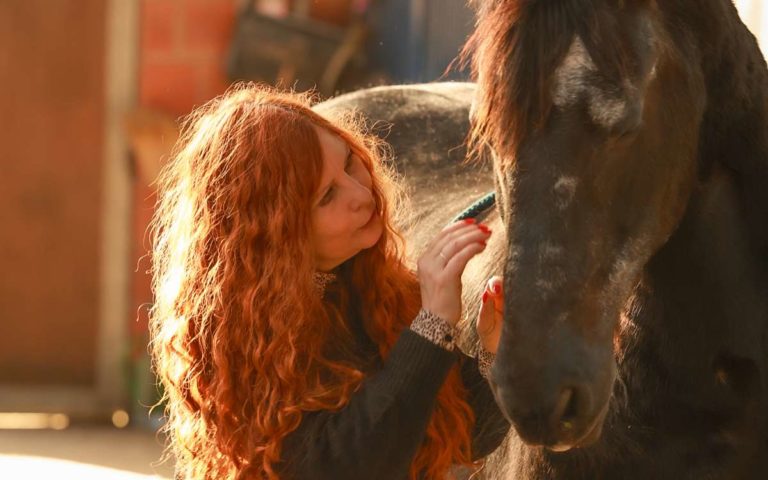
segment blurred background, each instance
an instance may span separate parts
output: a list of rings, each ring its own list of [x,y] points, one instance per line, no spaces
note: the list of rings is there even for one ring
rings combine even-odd
[[[237,80],[255,80],[302,89],[315,88],[322,98],[372,85],[466,79],[466,72],[447,70],[472,28],[474,15],[462,0],[0,0],[0,142],[4,147],[0,159],[0,466],[3,478],[172,478],[172,461],[160,462],[164,439],[156,433],[162,422],[162,409],[149,410],[159,399],[147,352],[147,311],[151,303],[147,228],[155,200],[152,182],[177,137],[178,120]],[[737,0],[743,18],[765,47],[768,41],[768,9],[762,0]]]

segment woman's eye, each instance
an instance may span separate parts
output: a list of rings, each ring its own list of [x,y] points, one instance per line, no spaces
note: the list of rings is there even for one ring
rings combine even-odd
[[[332,199],[335,189],[332,185],[325,194],[321,200],[318,205],[321,206],[327,205],[330,201]]]
[[[352,152],[347,158],[345,166],[345,171],[347,171],[352,167],[355,162],[355,156]]]
[[[344,168],[345,172],[349,172],[358,163],[356,154],[350,152],[345,160]],[[333,198],[335,191],[335,186],[331,186],[327,191],[323,197],[318,204],[318,206],[323,206],[328,204]]]

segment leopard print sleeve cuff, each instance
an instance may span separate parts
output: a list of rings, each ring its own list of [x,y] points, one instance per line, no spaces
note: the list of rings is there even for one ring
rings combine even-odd
[[[487,380],[489,378],[490,372],[491,367],[495,359],[495,354],[486,350],[481,346],[480,346],[478,354],[478,369],[482,377]]]
[[[445,320],[431,312],[425,309],[421,309],[411,325],[411,330],[433,343],[449,351],[453,351],[455,347],[456,337],[456,329]]]

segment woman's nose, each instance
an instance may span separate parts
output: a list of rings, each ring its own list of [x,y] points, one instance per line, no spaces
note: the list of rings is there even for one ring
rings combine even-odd
[[[370,208],[373,203],[373,196],[371,190],[359,184],[352,198],[351,205],[354,211],[366,208]]]
[[[371,188],[363,182],[356,178],[350,177],[351,201],[352,209],[357,210],[363,208],[369,208],[373,201],[373,196]]]

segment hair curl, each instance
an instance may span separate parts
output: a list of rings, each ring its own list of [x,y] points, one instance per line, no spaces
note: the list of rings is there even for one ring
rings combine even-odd
[[[364,133],[352,115],[330,121],[310,110],[311,97],[250,84],[237,86],[192,113],[185,122],[174,156],[160,175],[158,207],[152,221],[154,305],[150,313],[153,365],[164,390],[170,448],[181,478],[276,478],[282,438],[299,426],[303,412],[342,409],[364,378],[360,363],[350,352],[353,339],[341,315],[353,296],[360,298],[367,324],[363,326],[384,358],[420,307],[417,279],[404,263],[402,239],[394,229],[389,209],[402,198],[393,174],[383,162],[382,144]],[[311,208],[323,162],[315,125],[337,134],[356,151],[372,174],[375,202],[385,225],[380,240],[342,265],[340,280],[343,286],[325,303],[314,293],[311,239]],[[425,472],[428,478],[442,478],[453,463],[470,463],[470,431],[474,418],[456,367],[440,390],[426,437],[411,466],[411,479]]]

